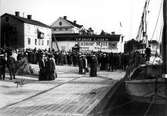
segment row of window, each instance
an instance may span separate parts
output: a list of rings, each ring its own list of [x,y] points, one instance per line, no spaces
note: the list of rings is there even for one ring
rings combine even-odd
[[[36,44],[40,45],[44,45],[44,40],[42,39],[35,39],[35,45],[38,45]],[[31,45],[32,44],[31,39],[32,38],[28,38],[28,45]],[[49,45],[49,40],[47,40],[47,45]],[[37,42],[38,42],[38,43],[37,44]]]

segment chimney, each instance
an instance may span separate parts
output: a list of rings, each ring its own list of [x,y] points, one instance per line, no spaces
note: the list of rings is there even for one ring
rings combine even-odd
[[[21,12],[17,11],[15,12],[15,16],[18,16],[18,18],[20,13]]]
[[[76,20],[74,20],[73,23],[76,24]]]
[[[27,19],[31,20],[32,19],[32,15],[27,15]]]
[[[67,16],[62,17],[65,19],[67,19]]]

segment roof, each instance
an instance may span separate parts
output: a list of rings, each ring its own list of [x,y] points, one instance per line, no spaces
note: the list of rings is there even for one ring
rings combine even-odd
[[[80,28],[84,26],[82,25],[80,25],[69,20],[62,18],[74,26]]]
[[[10,16],[22,22],[35,25],[48,28],[52,28],[51,27],[39,21],[34,20],[25,18],[24,17],[16,16],[11,14],[5,13],[5,14],[0,17],[2,17],[6,15]]]

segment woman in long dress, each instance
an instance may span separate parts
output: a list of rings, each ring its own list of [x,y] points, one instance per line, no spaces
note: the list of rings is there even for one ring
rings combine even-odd
[[[55,61],[53,57],[54,56],[50,54],[49,53],[48,58],[46,62],[46,79],[49,80],[55,80],[53,79],[57,78],[56,68]]]
[[[45,55],[43,53],[39,59],[38,63],[39,65],[39,70],[40,68],[39,73],[39,80],[47,80],[46,77],[46,62]]]

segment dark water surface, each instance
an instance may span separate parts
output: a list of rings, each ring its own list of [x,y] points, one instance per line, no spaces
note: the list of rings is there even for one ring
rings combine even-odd
[[[105,109],[100,115],[103,116],[167,116],[167,109],[166,105],[157,105],[153,104],[151,105],[147,103],[143,103],[135,101],[127,97],[127,95],[123,84],[122,83],[114,95],[109,102]],[[166,115],[165,113],[166,111]]]

